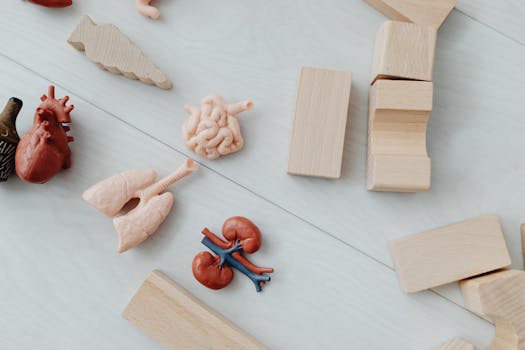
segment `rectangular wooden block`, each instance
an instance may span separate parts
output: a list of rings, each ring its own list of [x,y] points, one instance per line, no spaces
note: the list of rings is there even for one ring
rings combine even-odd
[[[431,162],[426,149],[426,132],[429,116],[432,110],[433,96],[433,82],[419,81],[385,80],[377,80],[371,87],[369,99],[368,142],[367,155],[367,189],[374,191],[412,192],[425,191],[430,188],[431,170]]]
[[[434,28],[410,23],[394,21],[385,21],[377,32],[372,66],[371,81],[372,85],[378,79],[388,79],[393,78],[398,79],[415,80],[432,81],[432,74],[434,63],[434,59],[437,36],[437,30]]]
[[[289,174],[334,178],[340,178],[347,119],[348,115],[351,86],[351,73],[312,68],[302,68],[300,72],[295,114],[291,136],[288,170]]]
[[[416,292],[453,282],[509,266],[511,261],[498,216],[492,215],[486,215],[418,234],[402,238],[391,242],[390,249],[400,282],[404,291],[409,293]]]
[[[417,24],[439,28],[456,4],[456,0],[364,0],[370,5],[391,19],[400,21],[416,23]]]
[[[156,341],[166,349],[187,349],[191,350],[210,349],[264,349],[264,346],[193,296],[187,291],[156,269],[148,277],[133,297],[123,313],[123,317],[131,322],[144,333]]]

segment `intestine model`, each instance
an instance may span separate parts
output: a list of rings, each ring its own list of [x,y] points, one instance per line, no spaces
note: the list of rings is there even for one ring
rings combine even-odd
[[[244,141],[241,133],[240,126],[237,120],[237,115],[242,112],[251,109],[254,104],[250,101],[246,101],[233,104],[225,104],[223,98],[217,95],[210,95],[202,100],[201,106],[186,105],[185,109],[190,115],[183,125],[182,128],[183,137],[188,148],[194,151],[200,156],[210,159],[216,159],[222,156],[239,151],[244,146]]]
[[[14,169],[15,155],[16,149],[20,139],[16,129],[16,119],[23,104],[21,100],[14,98],[10,98],[2,113],[0,113],[0,182],[6,181],[13,171]]]
[[[152,169],[134,169],[113,176],[94,185],[84,192],[83,199],[108,216],[114,217],[113,223],[118,235],[119,243],[118,252],[122,253],[140,244],[155,232],[171,211],[174,200],[172,193],[164,191],[177,181],[198,170],[198,165],[190,157],[175,172],[155,183],[157,175],[156,171]],[[135,198],[140,200],[138,205],[126,214],[115,217],[130,200]]]
[[[71,151],[68,144],[74,140],[73,137],[66,135],[70,128],[66,123],[71,123],[70,112],[74,109],[73,105],[67,106],[68,96],[58,99],[55,98],[55,88],[51,85],[48,90],[48,94],[41,97],[42,104],[36,109],[33,126],[21,139],[16,151],[15,160],[15,166],[17,175],[28,182],[37,183],[44,183],[48,181],[62,169],[67,169],[71,167]]]
[[[155,7],[149,4],[153,1],[151,0],[136,0],[136,8],[138,12],[144,16],[148,17],[152,19],[158,19],[160,15],[160,11]]]
[[[202,232],[205,236],[202,241],[203,244],[216,254],[215,256],[206,251],[198,253],[194,258],[192,265],[192,270],[195,278],[202,284],[211,289],[217,290],[225,287],[233,280],[233,267],[247,276],[255,285],[257,292],[260,292],[265,284],[270,281],[270,277],[263,273],[273,273],[273,268],[258,267],[248,260],[242,253],[251,254],[259,250],[262,243],[262,236],[257,226],[248,219],[244,217],[237,216],[227,219],[224,223],[222,229],[222,234],[227,241],[225,241],[206,228]]]

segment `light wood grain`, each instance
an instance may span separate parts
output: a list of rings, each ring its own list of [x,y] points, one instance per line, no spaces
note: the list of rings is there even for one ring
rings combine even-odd
[[[462,339],[457,338],[449,341],[433,349],[436,350],[476,350],[476,348],[471,344]]]
[[[437,36],[437,31],[433,28],[410,23],[395,21],[385,21],[380,27],[376,35],[374,53],[371,74],[371,83],[373,83],[378,79],[392,78],[416,80],[432,81],[432,74],[434,63],[434,59]]]
[[[394,262],[397,274],[404,291],[410,293],[420,291],[499,269],[510,265],[511,261],[498,216],[492,215],[486,215],[396,240],[390,243],[390,249]]]
[[[521,350],[525,348],[525,272],[516,270],[507,270],[473,278],[460,282],[460,286],[464,299],[466,307],[477,314],[490,317],[495,321],[496,333],[494,340],[488,349],[491,350]]]
[[[377,191],[410,192],[425,191],[430,188],[431,162],[427,155],[426,136],[429,115],[432,110],[433,90],[432,82],[392,80],[376,80],[370,91],[369,106],[367,165],[367,189]]]
[[[431,26],[436,28],[440,27],[454,7],[457,1],[458,0],[364,0],[369,4],[389,18],[394,20],[410,22],[425,26]]]
[[[313,68],[302,68],[299,75],[299,79],[295,113],[291,135],[289,151],[288,174],[301,175],[331,178],[340,178],[346,127],[349,108],[351,88],[351,73]]]
[[[113,73],[121,74],[131,79],[140,80],[148,84],[155,85],[163,89],[169,89],[173,86],[171,82],[167,77],[150,59],[146,58],[140,49],[126,36],[115,26],[111,24],[98,25],[88,16],[84,16],[69,38],[67,42],[77,50],[86,52],[86,57],[100,67]]]
[[[159,343],[166,349],[255,349],[265,349],[259,342],[196,298],[189,292],[158,270],[153,270],[132,298],[123,313],[123,317],[133,323],[136,327]]]

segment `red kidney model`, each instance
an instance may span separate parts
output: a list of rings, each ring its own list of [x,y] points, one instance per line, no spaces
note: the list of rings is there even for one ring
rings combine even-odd
[[[28,182],[37,183],[44,183],[48,181],[62,169],[66,169],[71,167],[71,152],[68,143],[73,141],[73,137],[71,137],[66,134],[71,128],[63,123],[71,123],[70,112],[74,109],[74,105],[65,106],[70,97],[66,96],[60,99],[55,99],[55,90],[54,86],[49,86],[48,94],[41,97],[42,102],[36,111],[32,128],[23,136],[18,145],[15,157],[15,167],[17,175]]]
[[[236,216],[226,220],[222,228],[222,234],[227,241],[225,241],[206,228],[202,232],[205,236],[201,242],[217,255],[215,256],[208,252],[201,252],[194,257],[192,268],[193,273],[196,279],[202,284],[211,289],[217,290],[225,287],[233,280],[233,273],[232,266],[250,278],[255,285],[257,291],[260,292],[265,284],[270,281],[270,277],[263,274],[273,272],[273,268],[269,268],[259,267],[250,262],[242,253],[252,254],[259,250],[262,243],[262,237],[260,232],[256,225],[247,218]]]

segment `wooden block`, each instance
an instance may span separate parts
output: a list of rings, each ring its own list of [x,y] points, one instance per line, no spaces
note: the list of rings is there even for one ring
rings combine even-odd
[[[186,349],[190,350],[211,349],[264,349],[264,346],[193,296],[187,291],[158,270],[154,270],[144,282],[123,312],[123,317],[131,322],[144,333],[156,341],[166,349]]]
[[[491,317],[494,321],[496,329],[496,336],[488,350],[521,350],[525,349],[525,271],[511,270],[505,270],[490,274],[469,279],[460,282],[460,287],[464,300],[466,308],[480,315]]]
[[[457,338],[449,341],[439,346],[434,348],[434,350],[476,350],[476,348],[471,344],[462,339]]]
[[[376,36],[375,47],[372,66],[371,83],[374,83],[378,79],[387,79],[392,78],[399,79],[432,81],[432,75],[437,35],[437,31],[433,28],[410,23],[394,21],[386,21],[381,26]]]
[[[395,20],[415,23],[421,25],[429,26],[439,28],[456,5],[457,0],[364,0],[370,5],[382,13],[390,19]]]
[[[351,87],[351,73],[311,68],[302,68],[300,72],[295,114],[289,151],[288,173],[298,175],[313,176],[331,178],[339,178],[341,174],[341,169],[346,125],[348,113]]]
[[[151,60],[144,56],[141,50],[124,34],[115,26],[110,24],[99,25],[95,24],[89,16],[84,16],[80,23],[68,39],[68,43],[76,49],[80,51],[85,51],[88,59],[97,64],[101,68],[117,74],[122,74],[131,79],[137,79],[151,85],[155,85],[163,89],[170,89],[173,85],[168,78]]]
[[[521,227],[521,231],[522,249],[522,254],[524,266],[525,268],[525,224],[522,224]]]
[[[430,188],[431,171],[431,163],[426,150],[426,129],[433,102],[433,82],[392,80],[377,80],[370,89],[369,104],[367,166],[367,189],[375,191],[414,192],[425,191]]]
[[[498,216],[493,215],[486,215],[418,234],[405,237],[391,242],[390,249],[398,276],[405,293],[417,292],[492,271],[509,266],[511,261]]]

